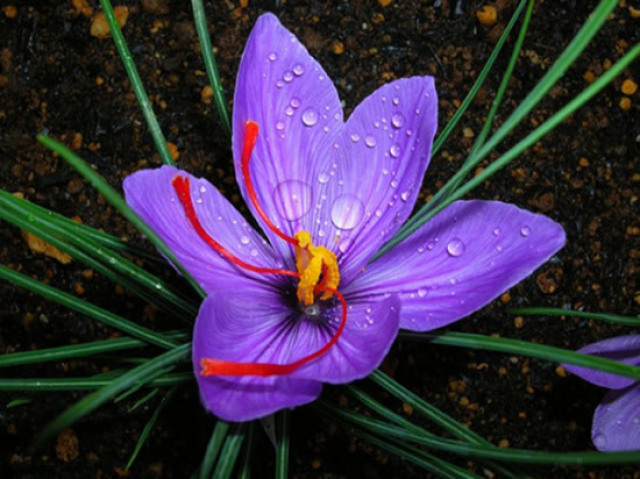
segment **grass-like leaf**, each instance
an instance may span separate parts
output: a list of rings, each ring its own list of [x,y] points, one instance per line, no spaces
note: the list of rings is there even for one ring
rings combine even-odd
[[[96,409],[119,393],[137,384],[147,382],[147,378],[155,371],[170,365],[174,365],[188,357],[192,345],[188,343],[175,348],[147,361],[143,364],[132,369],[118,378],[113,380],[107,385],[90,394],[75,404],[47,425],[38,437],[37,443],[43,441]]]
[[[194,20],[205,66],[209,82],[212,89],[215,103],[222,124],[227,134],[231,134],[231,129],[228,109],[226,100],[222,86],[210,38],[203,4],[201,0],[192,0],[192,7],[194,15]]]
[[[227,436],[230,425],[228,422],[222,421],[218,421],[215,426],[210,440],[207,446],[201,467],[198,475],[199,479],[207,479],[211,477],[211,473],[224,441]]]
[[[237,460],[245,435],[245,427],[244,423],[241,423],[236,426],[234,431],[227,437],[221,452],[220,457],[212,477],[216,479],[226,479],[230,477],[235,467]]]
[[[32,378],[6,379],[0,378],[0,390],[9,391],[59,392],[62,391],[90,391],[109,386],[109,385],[122,374],[109,375],[103,374],[88,378]],[[193,372],[185,372],[183,373],[173,373],[154,380],[145,385],[149,387],[164,387],[187,383],[193,381]]]
[[[289,434],[289,428],[290,412],[286,409],[277,414],[277,436],[276,459],[276,464],[275,475],[276,479],[286,479],[288,476],[289,452],[290,439]]]
[[[115,45],[125,69],[154,142],[155,147],[163,163],[170,165],[174,164],[165,138],[156,117],[145,89],[125,40],[115,16],[112,6],[109,0],[100,0],[100,2],[110,29]]]
[[[535,307],[528,307],[526,308],[518,308],[508,309],[507,312],[516,315],[537,315],[560,316],[576,317],[588,319],[594,319],[605,322],[635,327],[640,327],[640,317],[626,316],[604,313],[594,313],[581,311],[560,309],[561,308]]]
[[[426,340],[432,344],[436,344],[476,349],[495,351],[547,360],[561,363],[565,363],[611,373],[640,380],[640,367],[622,363],[608,359],[580,353],[556,347],[533,343],[526,341],[514,339],[493,337],[473,334],[456,332],[430,333],[422,333],[400,332],[399,337],[404,339],[419,340]]]

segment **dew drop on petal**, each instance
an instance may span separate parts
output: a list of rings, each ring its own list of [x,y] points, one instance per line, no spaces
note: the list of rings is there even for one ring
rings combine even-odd
[[[297,180],[287,180],[278,184],[274,191],[273,197],[276,209],[279,215],[285,220],[292,221],[299,219],[309,211],[311,203],[311,188],[304,182]]]
[[[404,124],[404,116],[399,113],[395,113],[391,118],[391,123],[394,128],[401,128]]]
[[[299,99],[294,97],[295,98],[292,98],[290,102],[290,106],[294,108],[298,108],[300,105],[300,101]]]
[[[308,108],[302,113],[301,119],[303,124],[308,127],[312,127],[318,123],[319,117],[318,112],[312,108]]]
[[[409,193],[408,191],[404,191],[400,196],[401,200],[405,202],[409,199]]]
[[[345,253],[351,244],[351,241],[347,238],[343,240],[342,240],[339,245],[338,248],[340,252]]]
[[[394,158],[398,158],[400,155],[401,149],[399,145],[397,144],[393,144],[391,147],[389,152],[392,157]]]
[[[450,256],[454,257],[458,257],[463,254],[465,249],[465,245],[461,239],[457,238],[452,238],[447,245],[447,251]]]
[[[599,432],[593,436],[592,440],[594,445],[599,449],[606,447],[608,441],[606,436]]]
[[[283,80],[287,83],[291,82],[293,79],[294,74],[290,71],[286,71],[283,75]]]
[[[359,198],[354,195],[349,194],[345,194],[337,197],[332,206],[331,213],[331,218],[333,223],[336,227],[345,230],[352,229],[361,221],[364,211],[364,204]]]
[[[203,202],[202,198],[197,198],[196,201],[197,204],[202,204]]]
[[[268,59],[273,62],[274,61],[277,59],[277,54],[275,52],[271,52],[268,56]]]
[[[370,135],[368,136],[366,136],[364,141],[366,146],[370,148],[371,148],[375,147],[376,143],[376,138]]]
[[[283,122],[279,121],[278,121],[275,126],[276,130],[280,131],[284,130],[285,125],[284,124]]]
[[[356,133],[354,133],[350,135],[350,137],[351,141],[355,143],[359,142],[360,138],[360,136]]]
[[[520,231],[521,236],[526,237],[527,237],[530,235],[531,231],[529,227],[527,226],[523,226]]]
[[[393,105],[397,106],[397,104],[398,106],[400,101],[398,97],[394,97],[392,101]]]
[[[294,110],[291,106],[287,106],[285,109],[285,114],[288,116],[292,116],[294,114]]]
[[[435,243],[433,242],[428,242],[426,246],[429,251],[430,249],[430,251],[434,249],[435,245]]]
[[[501,229],[499,228],[494,228],[492,232],[494,236],[496,236],[500,235],[501,231]]]
[[[250,254],[253,257],[257,257],[258,255],[258,250],[254,248],[255,249],[251,249]]]
[[[242,235],[240,238],[240,243],[244,245],[247,245],[250,241],[249,237],[245,235]]]
[[[428,291],[427,290],[426,288],[419,288],[417,292],[418,296],[422,298],[422,297],[426,296]]]
[[[301,76],[304,72],[304,67],[300,64],[296,64],[293,68],[293,74],[297,76]]]
[[[199,190],[201,194],[204,194],[206,191],[206,187],[204,186],[200,186]]]
[[[318,182],[321,184],[326,184],[329,180],[330,178],[328,174],[323,172],[318,175]]]
[[[319,304],[315,303],[309,306],[305,306],[303,309],[305,315],[315,317],[320,315],[321,313],[321,308]]]
[[[276,83],[276,87],[278,88],[282,88],[284,86],[284,82],[280,80],[279,79]]]

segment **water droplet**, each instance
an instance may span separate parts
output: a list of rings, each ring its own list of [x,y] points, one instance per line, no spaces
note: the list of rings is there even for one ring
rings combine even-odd
[[[206,187],[204,186],[200,186],[201,187],[199,189],[200,193],[204,194],[206,191]]]
[[[370,148],[371,148],[375,147],[376,143],[376,141],[375,137],[368,135],[370,136],[366,136],[364,141],[366,146]]]
[[[454,257],[458,257],[462,255],[465,249],[465,245],[461,239],[457,238],[452,238],[447,245],[447,251],[450,256]]]
[[[409,198],[410,193],[408,191],[404,191],[400,196],[401,200],[405,202],[406,202]]]
[[[529,227],[527,226],[523,226],[520,231],[521,236],[526,237],[527,237],[530,235],[531,231]]]
[[[392,102],[395,106],[399,105],[399,99],[400,98],[396,97],[394,98],[393,98]]]
[[[300,64],[298,64],[293,67],[293,73],[297,76],[301,76],[304,72],[304,67]]]
[[[433,242],[428,242],[426,246],[429,251],[433,250],[435,246],[435,243]]]
[[[254,248],[255,249],[251,249],[250,254],[253,257],[257,257],[258,255],[258,250]]]
[[[401,150],[400,145],[396,144],[393,144],[390,149],[390,155],[394,158],[398,158],[400,155]]]
[[[288,116],[292,116],[294,114],[294,110],[291,106],[287,106],[285,109],[285,114]]]
[[[608,441],[606,436],[599,432],[594,435],[592,439],[593,443],[596,447],[596,448],[601,449],[606,446]]]
[[[375,211],[375,216],[379,218],[383,215],[382,211],[378,209],[378,210]]]
[[[392,188],[396,188],[398,185],[399,184],[397,180],[392,180],[390,184]]]
[[[501,252],[503,249],[504,248],[500,245],[498,245],[497,247],[496,245],[496,250],[497,252]]]
[[[401,128],[404,124],[404,116],[399,113],[395,113],[391,118],[391,124],[396,128]]]
[[[284,82],[283,82],[280,80],[279,79],[276,83],[276,87],[278,88],[282,88],[284,86]]]
[[[329,180],[330,179],[329,175],[323,172],[318,175],[318,182],[321,184],[326,184]]]
[[[276,130],[280,131],[284,130],[285,125],[284,124],[283,122],[279,121],[278,121],[275,126]]]
[[[364,205],[360,199],[354,195],[349,194],[345,194],[338,197],[334,202],[331,211],[331,218],[334,225],[341,229],[346,230],[354,228],[360,221],[364,212]]]
[[[338,248],[340,252],[345,253],[351,244],[351,241],[347,238],[345,238],[345,239],[341,241]]]
[[[417,248],[417,252],[419,253],[423,253],[425,250],[424,246],[420,246]]]
[[[292,72],[290,71],[286,71],[283,75],[283,80],[287,83],[291,82],[292,81],[294,76]]]
[[[419,297],[423,297],[427,295],[427,291],[428,292],[426,288],[419,288],[417,292]]]
[[[196,201],[197,204],[202,204],[203,202],[202,198],[197,198]]]
[[[351,141],[355,143],[360,141],[360,136],[356,133],[354,133],[350,135],[350,137]]]
[[[411,135],[412,137],[413,131],[409,129],[407,130],[406,131],[406,136],[410,137]]]
[[[292,98],[290,102],[290,106],[294,108],[298,108],[300,105],[300,101],[299,99],[294,97],[295,98]]]
[[[312,305],[304,307],[303,312],[308,316],[315,316],[313,317],[320,315],[321,311],[320,305],[318,304],[312,304]]]
[[[501,232],[501,229],[499,228],[494,228],[492,232],[494,236],[498,236]]]
[[[248,244],[250,241],[249,237],[245,235],[242,235],[240,238],[240,243],[244,245]]]
[[[286,220],[291,221],[297,220],[303,216],[309,211],[311,203],[311,188],[306,183],[296,180],[287,180],[278,184],[274,191],[274,200],[277,212],[280,216]]]
[[[301,118],[304,125],[310,127],[311,127],[317,124],[319,117],[318,113],[315,109],[311,108],[307,108],[303,113]]]
[[[275,61],[277,58],[277,54],[274,52],[273,52],[269,54],[268,59],[271,61]]]

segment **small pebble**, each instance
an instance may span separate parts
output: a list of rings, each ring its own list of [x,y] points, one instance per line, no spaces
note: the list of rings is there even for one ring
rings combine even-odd
[[[621,109],[626,111],[630,109],[631,105],[631,101],[630,98],[626,97],[622,97],[619,102],[619,105]]]
[[[632,95],[636,92],[638,88],[638,84],[634,82],[634,81],[630,79],[627,79],[622,83],[621,90],[623,94],[631,96]]]
[[[18,11],[17,13],[17,8],[14,6],[4,6],[3,9],[4,14],[7,18],[12,19],[16,18]]]
[[[100,12],[94,16],[90,29],[90,34],[94,37],[103,39],[111,36],[107,20],[104,12]],[[121,29],[127,23],[129,12],[128,7],[124,6],[118,6],[114,8],[114,14],[117,22]]]
[[[484,26],[488,27],[493,25],[496,23],[498,14],[495,6],[490,5],[486,5],[476,11],[476,16],[480,23]]]

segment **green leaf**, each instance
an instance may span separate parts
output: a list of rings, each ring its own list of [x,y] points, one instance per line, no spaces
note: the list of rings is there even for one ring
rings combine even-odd
[[[6,379],[0,378],[0,390],[9,391],[25,391],[48,392],[94,390],[104,387],[109,386],[123,374],[101,374],[88,378],[32,378]],[[193,373],[189,372],[170,374],[154,380],[147,384],[148,387],[164,387],[187,383],[193,381]]]
[[[224,441],[227,435],[230,425],[228,422],[219,420],[215,426],[210,440],[207,446],[201,467],[198,475],[199,479],[207,479],[212,476],[210,475]]]
[[[287,410],[282,410],[277,416],[277,422],[278,426],[277,435],[276,460],[276,468],[275,475],[276,479],[286,479],[288,476],[289,452],[290,439],[289,436],[289,428],[290,412]]]
[[[100,0],[100,2],[110,29],[116,48],[117,49],[145,119],[148,126],[156,148],[164,164],[170,165],[174,164],[165,139],[139,75],[137,69],[115,16],[112,6],[109,0]]]
[[[217,466],[212,477],[216,479],[226,479],[230,477],[235,467],[240,450],[245,436],[244,429],[244,424],[240,423],[235,429],[227,438],[222,449]]]
[[[529,307],[527,308],[515,308],[506,310],[508,313],[516,315],[538,315],[561,316],[576,317],[590,319],[594,319],[615,324],[618,324],[635,327],[640,327],[640,317],[628,316],[624,316],[606,313],[595,313],[555,308],[541,307]]]

